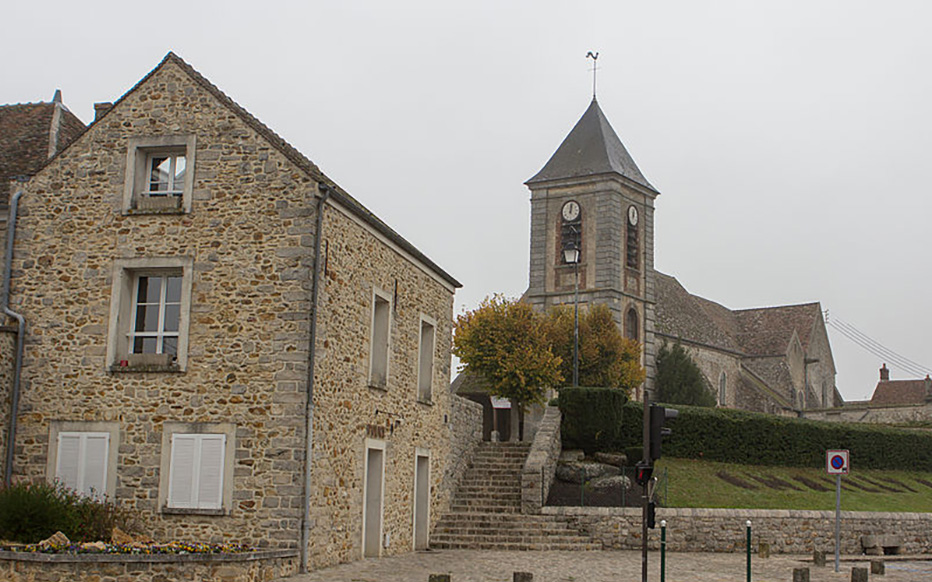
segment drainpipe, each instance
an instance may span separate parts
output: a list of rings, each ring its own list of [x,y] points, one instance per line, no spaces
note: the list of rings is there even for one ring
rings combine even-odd
[[[18,325],[10,413],[10,421],[7,442],[7,447],[4,471],[4,486],[10,486],[12,478],[16,431],[22,364],[24,351],[25,319],[22,315],[10,309],[9,302],[13,252],[19,200],[23,194],[23,190],[18,190],[11,199],[7,227],[7,239],[2,286],[0,293],[0,303],[5,314],[17,320]]]
[[[315,369],[316,335],[318,307],[318,293],[320,277],[321,247],[323,219],[323,209],[332,191],[330,186],[320,183],[318,187],[322,195],[318,199],[316,220],[314,262],[312,280],[311,311],[309,334],[309,351],[306,403],[306,434],[305,457],[304,494],[304,513],[302,521],[300,558],[300,571],[305,574],[308,570],[309,552],[308,548],[311,525],[311,497],[313,450],[313,423],[315,407],[313,398]]]

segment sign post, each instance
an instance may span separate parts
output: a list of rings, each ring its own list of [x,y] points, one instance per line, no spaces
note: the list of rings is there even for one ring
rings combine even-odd
[[[827,473],[836,476],[836,505],[835,528],[835,562],[834,571],[839,573],[840,551],[840,508],[841,486],[841,475],[849,473],[849,450],[828,450],[826,453],[826,465]]]

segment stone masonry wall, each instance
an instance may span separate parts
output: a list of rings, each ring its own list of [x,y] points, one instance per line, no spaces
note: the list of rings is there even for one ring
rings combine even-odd
[[[546,406],[541,422],[536,433],[521,475],[521,505],[523,513],[535,514],[539,513],[548,496],[561,450],[561,413],[558,407],[552,406]]]
[[[158,582],[190,580],[219,580],[223,582],[264,582],[294,575],[298,570],[298,560],[296,556],[276,557],[273,551],[270,556],[243,555],[191,556],[139,556],[111,555],[107,556],[30,554],[7,552],[0,552],[0,569],[4,574],[3,579],[12,582],[99,582],[103,580],[132,580],[136,582]]]
[[[312,504],[311,565],[318,566],[360,559],[363,555],[363,522],[367,448],[384,446],[384,494],[382,528],[383,556],[411,551],[414,539],[413,524],[416,455],[427,455],[430,460],[430,523],[436,523],[454,493],[445,486],[445,473],[452,450],[450,384],[453,299],[453,290],[335,206],[328,204],[324,214],[323,238],[326,261],[320,287],[315,399],[315,423]],[[370,335],[373,317],[373,294],[377,290],[391,298],[388,378],[385,387],[369,387]],[[427,401],[417,398],[419,333],[423,315],[436,322],[431,399]]]
[[[758,542],[768,542],[773,553],[809,554],[815,549],[827,550],[834,547],[834,512],[828,511],[706,509],[658,508],[656,515],[658,526],[661,520],[667,520],[667,549],[671,551],[730,552],[745,548],[747,520],[752,521],[752,551],[757,549]],[[932,553],[932,515],[916,513],[841,512],[841,552],[848,554],[861,554],[860,535],[902,535],[905,553]],[[543,513],[572,516],[594,541],[602,543],[605,549],[639,549],[641,545],[641,508],[614,508],[546,507]],[[660,527],[649,531],[648,543],[651,548],[659,547]]]
[[[442,485],[443,491],[448,495],[454,493],[471,461],[477,445],[481,443],[483,434],[483,406],[464,397],[454,395],[451,399],[451,407],[449,429],[451,448],[445,467]]]
[[[819,410],[809,410],[804,413],[804,417],[808,419],[841,422],[886,423],[903,423],[927,421],[932,418],[932,403],[920,404],[881,407],[869,405],[857,406],[848,406]]]
[[[47,479],[50,427],[54,421],[116,423],[119,429],[115,490],[110,492],[120,503],[142,512],[151,534],[158,539],[240,542],[257,546],[296,547],[301,513],[304,391],[316,184],[174,63],[168,62],[126,97],[31,181],[22,200],[13,270],[13,307],[28,320],[15,473],[30,479]],[[193,263],[188,362],[185,372],[138,373],[112,372],[106,357],[115,260],[153,257],[191,257]],[[233,498],[225,515],[169,515],[159,505],[163,425],[173,421],[211,426],[234,423]],[[195,134],[196,140],[192,202],[190,213],[133,215],[121,212],[129,138]]]
[[[11,395],[14,366],[16,335],[15,328],[0,326],[0,454],[4,460],[0,465],[0,479],[4,478],[6,451],[10,417]]]

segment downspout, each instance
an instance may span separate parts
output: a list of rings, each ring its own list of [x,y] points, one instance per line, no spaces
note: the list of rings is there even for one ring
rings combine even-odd
[[[311,525],[311,495],[313,452],[313,423],[315,407],[313,398],[314,392],[316,337],[318,306],[318,293],[320,277],[321,247],[323,219],[323,209],[332,191],[330,186],[321,183],[317,186],[322,194],[318,199],[316,220],[314,262],[312,280],[311,307],[311,315],[309,332],[308,369],[306,404],[306,434],[305,457],[304,494],[304,513],[302,521],[300,560],[300,573],[308,572],[309,550],[309,541]]]
[[[9,429],[8,433],[6,457],[4,469],[4,486],[10,486],[12,478],[14,454],[20,387],[20,382],[24,350],[25,318],[20,314],[10,309],[9,302],[13,252],[19,200],[23,194],[23,190],[18,190],[11,199],[7,227],[7,239],[2,286],[0,293],[0,303],[5,314],[17,320],[18,324],[11,400]]]

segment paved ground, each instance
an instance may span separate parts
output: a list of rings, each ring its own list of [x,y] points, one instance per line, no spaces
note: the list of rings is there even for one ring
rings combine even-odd
[[[629,551],[556,552],[515,552],[460,550],[441,550],[413,553],[394,557],[364,560],[289,578],[286,582],[427,582],[430,573],[450,573],[454,582],[512,582],[514,571],[532,572],[534,582],[640,582],[641,552]],[[666,581],[673,582],[746,581],[746,558],[744,554],[672,553],[667,555]],[[869,562],[863,557],[842,557],[839,573],[835,574],[833,559],[825,568],[816,568],[802,556],[777,555],[767,559],[752,558],[752,581],[757,582],[792,582],[794,568],[810,567],[810,582],[850,581],[852,566],[869,567]],[[887,582],[911,582],[932,581],[932,561],[885,559],[886,576],[870,576],[871,580]],[[659,552],[651,552],[649,559],[649,581],[659,582]]]

